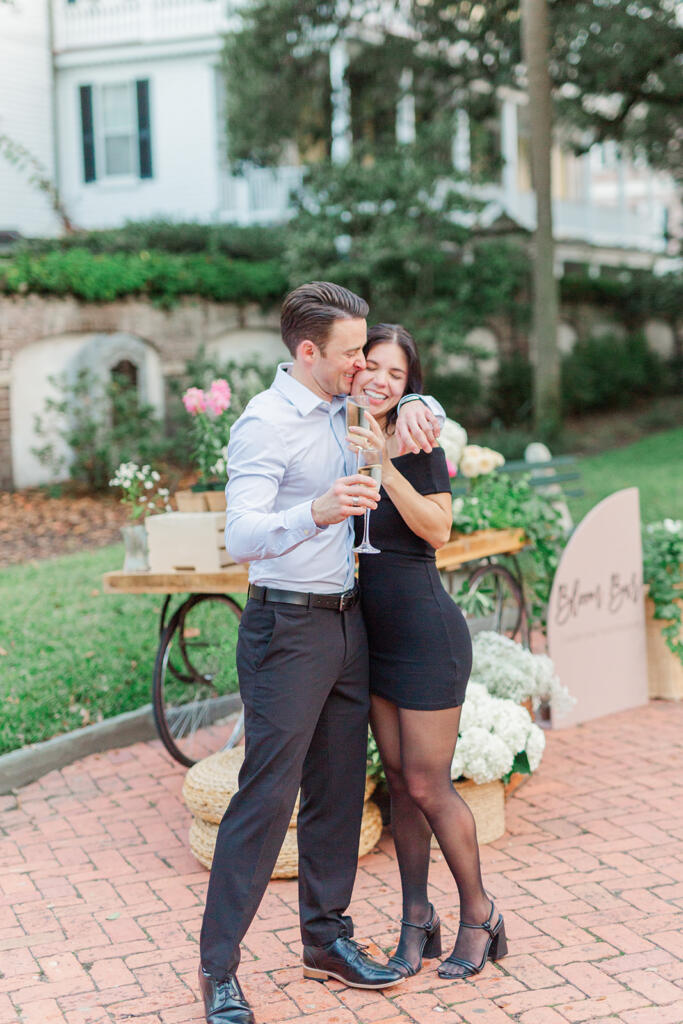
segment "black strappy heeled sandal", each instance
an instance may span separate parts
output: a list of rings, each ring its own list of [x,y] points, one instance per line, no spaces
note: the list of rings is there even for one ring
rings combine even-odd
[[[425,924],[420,925],[401,919],[402,928],[406,927],[421,930],[425,933],[421,939],[418,953],[419,957],[418,967],[414,967],[404,958],[395,954],[390,957],[389,965],[393,966],[407,978],[418,973],[422,966],[422,958],[430,959],[439,957],[442,953],[441,932],[440,922],[432,904],[430,904],[431,912],[430,920]]]
[[[488,931],[488,937],[480,963],[477,965],[461,957],[455,955],[455,951],[444,961],[437,971],[440,977],[455,980],[466,978],[481,972],[488,960],[496,961],[506,956],[508,949],[503,917],[500,913],[495,925],[492,925],[492,920],[496,911],[493,900],[491,900],[491,910],[487,921],[480,925],[472,924],[461,920],[459,923],[460,927]],[[466,970],[462,973],[456,974],[442,971],[442,967],[449,963],[461,966]]]

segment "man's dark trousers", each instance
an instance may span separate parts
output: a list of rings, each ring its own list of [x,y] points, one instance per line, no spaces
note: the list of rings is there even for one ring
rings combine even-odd
[[[367,641],[359,603],[345,612],[280,603],[261,602],[250,597],[241,620],[237,648],[237,664],[245,717],[245,758],[239,777],[239,786],[219,827],[200,940],[202,966],[219,981],[239,966],[241,942],[261,902],[287,830],[300,786],[302,793],[298,820],[300,917],[303,943],[320,947],[347,933],[342,916],[350,901],[356,870],[366,771],[367,722],[369,706]]]

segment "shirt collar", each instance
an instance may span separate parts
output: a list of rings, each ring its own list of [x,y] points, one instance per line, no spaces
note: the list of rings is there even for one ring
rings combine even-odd
[[[316,408],[320,406],[326,406],[334,413],[344,404],[345,396],[335,396],[329,403],[293,377],[290,371],[293,363],[282,363],[278,365],[276,375],[271,386],[280,393],[297,408],[301,415],[306,416]]]

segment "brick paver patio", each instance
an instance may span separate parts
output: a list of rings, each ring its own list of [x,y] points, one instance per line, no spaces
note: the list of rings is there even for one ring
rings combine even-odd
[[[301,979],[296,882],[273,882],[247,938],[241,978],[261,1024],[302,1021],[308,1024],[457,1024],[574,1024],[681,1024],[683,1020],[683,705],[652,701],[650,706],[548,734],[548,747],[540,771],[507,801],[507,835],[482,850],[486,883],[505,914],[511,953],[474,981],[451,983],[438,979],[433,961],[416,977],[381,995]],[[175,1024],[203,1019],[196,995],[197,938],[208,875],[190,855],[187,838],[190,817],[180,798],[183,773],[155,742],[90,757],[21,790],[16,797],[0,797],[0,950],[0,1024],[106,1024]],[[386,833],[378,850],[361,860],[352,908],[358,937],[370,936],[386,950],[396,941],[400,905],[398,876],[390,835]],[[432,896],[443,920],[449,945],[457,922],[457,901],[443,859],[434,855]]]

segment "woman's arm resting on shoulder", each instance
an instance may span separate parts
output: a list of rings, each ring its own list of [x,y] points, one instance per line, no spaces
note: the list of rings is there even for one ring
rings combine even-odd
[[[432,396],[407,395],[400,400],[395,432],[399,443],[400,454],[410,451],[416,454],[421,450],[429,453],[435,445],[446,417],[443,408]]]

